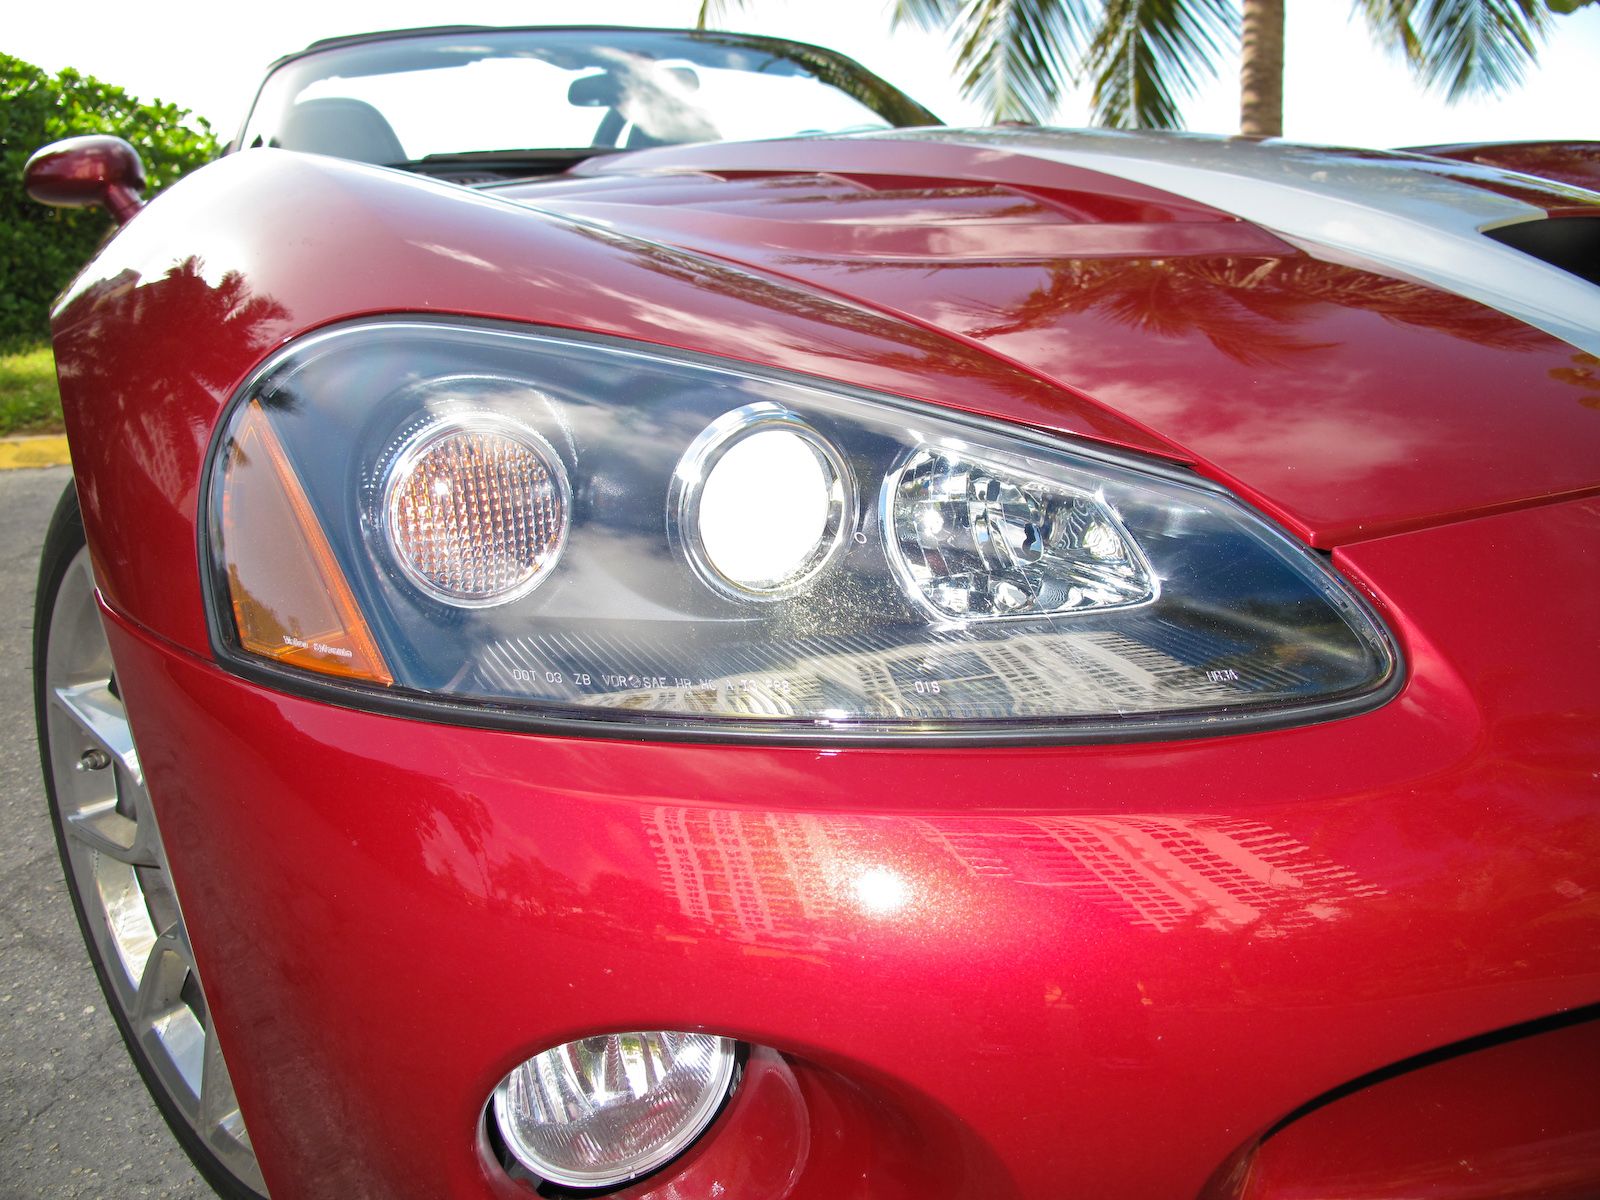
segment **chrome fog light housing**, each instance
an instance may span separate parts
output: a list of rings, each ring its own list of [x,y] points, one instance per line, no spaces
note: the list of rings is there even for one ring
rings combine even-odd
[[[737,1042],[712,1034],[648,1031],[602,1035],[565,1043],[533,1057],[512,1071],[496,1089],[492,1103],[496,1124],[509,1152],[523,1167],[548,1183],[577,1188],[612,1188],[661,1167],[682,1152],[708,1127],[734,1082]]]

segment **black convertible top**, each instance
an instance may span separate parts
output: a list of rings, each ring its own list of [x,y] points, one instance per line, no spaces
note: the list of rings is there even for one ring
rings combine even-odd
[[[332,49],[417,37],[458,34],[555,31],[568,32],[602,32],[659,33],[712,38],[727,35],[729,31],[673,27],[607,25],[603,24],[581,25],[525,25],[503,26],[481,25],[445,25],[407,28],[337,36],[316,40],[304,48],[282,56],[268,66],[269,73],[282,65],[312,54]],[[766,35],[738,33],[739,39],[765,43],[778,47],[799,47],[818,49],[808,44]],[[842,60],[848,57],[833,51],[826,52]]]

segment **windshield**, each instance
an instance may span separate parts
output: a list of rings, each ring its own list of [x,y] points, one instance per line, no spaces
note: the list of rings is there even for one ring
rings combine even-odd
[[[375,163],[415,165],[463,155],[540,151],[567,160],[594,152],[682,143],[937,124],[936,117],[848,58],[818,48],[780,40],[722,33],[592,28],[588,29],[454,30],[353,40],[290,58],[268,75],[238,144],[304,150]]]

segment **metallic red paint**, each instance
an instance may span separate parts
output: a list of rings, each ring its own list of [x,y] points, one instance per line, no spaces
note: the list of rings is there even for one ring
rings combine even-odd
[[[1600,1020],[1458,1055],[1380,1082],[1311,1113],[1264,1143],[1241,1177],[1238,1200],[1411,1200],[1592,1200],[1596,1190],[1595,1167],[1600,1151]]]
[[[1600,191],[1600,142],[1589,141],[1559,142],[1514,142],[1465,143],[1416,147],[1414,152],[1530,174],[1591,191]]]
[[[703,1027],[760,1044],[746,1089],[692,1153],[626,1196],[855,1197],[1190,1198],[1283,1116],[1352,1079],[1438,1047],[1600,998],[1600,709],[1592,682],[1600,672],[1600,498],[1564,498],[1596,485],[1593,391],[1567,379],[1573,352],[1489,312],[1421,287],[1390,311],[1369,289],[1393,283],[1316,262],[1198,209],[1148,197],[1126,245],[1173,318],[1126,326],[1085,305],[1028,306],[1038,273],[1026,265],[942,268],[952,312],[933,314],[894,264],[862,268],[858,302],[814,289],[842,287],[838,257],[742,251],[759,270],[385,172],[261,150],[212,166],[157,198],[80,278],[55,318],[67,421],[118,667],[216,1020],[274,1197],[525,1196],[485,1156],[481,1119],[492,1086],[529,1053],[601,1029]],[[1400,640],[1409,672],[1403,693],[1377,712],[1310,727],[1199,742],[974,751],[671,745],[555,738],[440,726],[334,708],[244,683],[211,664],[195,569],[201,471],[220,407],[258,361],[291,335],[346,317],[399,309],[555,323],[788,368],[1170,457],[1234,483],[1332,557],[1374,599]],[[1190,286],[1245,265],[1265,282],[1238,290],[1248,321],[1306,343],[1247,363],[1206,326],[1216,290]],[[1144,257],[1169,225],[1254,246]],[[1278,447],[1277,464],[1247,450],[1252,429]]]
[[[1567,579],[1594,572],[1600,501],[1540,507],[1341,550],[1344,568],[1379,592],[1412,664],[1406,692],[1382,711],[1309,728],[1194,743],[995,751],[819,750],[594,742],[449,728],[328,708],[254,687],[115,618],[112,641],[213,1003],[273,1194],[286,1197],[490,1195],[472,1131],[498,1077],[531,1051],[601,1028],[703,1027],[774,1047],[808,1065],[807,1114],[853,1105],[849,1121],[810,1125],[811,1139],[848,1158],[862,1197],[927,1193],[929,1168],[946,1196],[1190,1198],[1233,1152],[1295,1108],[1350,1079],[1440,1045],[1592,1002],[1600,987],[1600,821],[1594,765],[1600,615],[1588,594],[1555,587],[1528,603],[1527,562]],[[801,1175],[788,1196],[838,1196]]]
[[[575,184],[506,188],[532,203],[738,262],[944,333],[1082,394],[1180,446],[1207,474],[1240,492],[1322,548],[1600,487],[1600,416],[1590,355],[1469,299],[1313,257],[1256,228],[1189,202],[1162,204],[1162,193],[1091,171],[966,146],[872,140],[663,149],[587,164],[602,189],[590,197]],[[1551,210],[1581,207],[1571,194],[1528,183],[1516,196]],[[610,172],[626,175],[639,194],[615,188]],[[994,185],[974,195],[973,179]]]
[[[198,480],[220,408],[251,368],[290,335],[348,317],[387,311],[443,312],[539,321],[776,366],[1179,458],[1170,445],[1105,409],[975,350],[858,305],[625,235],[532,215],[523,206],[402,175],[308,156],[262,151],[227,158],[160,194],[77,281],[54,316],[64,411],[78,469],[84,513],[104,585],[116,603],[165,636],[197,649],[208,646],[196,578],[176,577],[171,564],[194,562]],[[430,229],[427,238],[396,235],[402,229]],[[170,257],[175,240],[188,248],[183,259]]]
[[[119,225],[128,223],[144,206],[142,195],[146,182],[143,165],[137,151],[124,139],[105,135],[88,135],[59,141],[31,156],[24,167],[24,187],[33,200],[49,205],[69,207],[103,206]]]

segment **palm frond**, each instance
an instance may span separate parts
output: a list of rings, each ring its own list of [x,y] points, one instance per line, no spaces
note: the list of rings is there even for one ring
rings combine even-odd
[[[910,25],[933,31],[953,27],[965,6],[963,0],[895,0],[891,20],[892,28]]]
[[[1181,128],[1180,99],[1194,94],[1201,81],[1215,76],[1217,59],[1231,51],[1238,39],[1238,9],[1230,0],[1107,0],[1101,22],[1088,49],[1088,67],[1093,85],[1093,121],[1106,126],[1171,129]]]
[[[696,23],[697,29],[705,29],[720,26],[731,9],[743,8],[745,0],[702,0]]]
[[[1353,8],[1364,15],[1376,41],[1381,49],[1400,53],[1414,69],[1421,61],[1421,46],[1411,19],[1417,0],[1354,0]]]
[[[1520,82],[1527,67],[1533,62],[1552,18],[1542,0],[1416,0],[1410,20],[1420,48],[1416,71],[1426,86],[1443,89],[1449,102],[1470,94],[1499,92]]]
[[[953,29],[963,94],[981,103],[992,120],[1048,121],[1072,82],[1092,25],[1087,0],[964,0]],[[901,0],[901,8],[933,12],[938,0]]]

